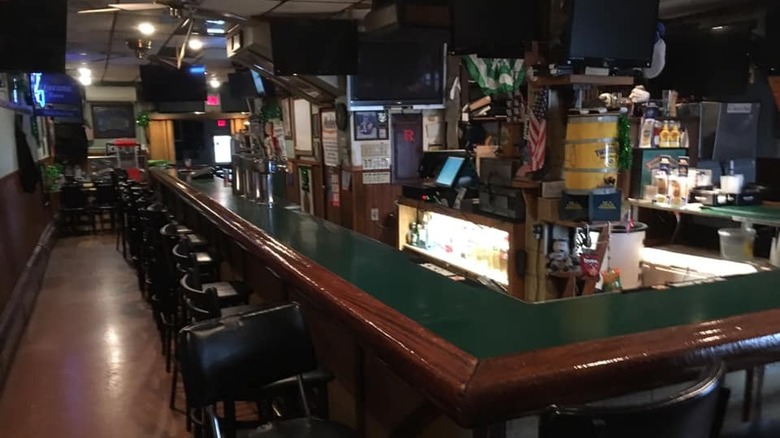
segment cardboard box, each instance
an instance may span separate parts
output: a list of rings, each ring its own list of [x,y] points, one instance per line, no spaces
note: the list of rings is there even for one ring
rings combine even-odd
[[[564,191],[560,207],[560,219],[570,221],[585,221],[592,222],[621,221],[622,191],[614,189],[599,189],[588,194],[572,193]]]
[[[561,207],[561,199],[548,199],[540,197],[541,198],[537,198],[537,212],[539,221],[551,222],[558,221]]]
[[[589,216],[590,196],[587,194],[574,194],[564,191],[560,203],[560,219],[568,221],[589,221]]]
[[[561,198],[563,193],[564,187],[564,181],[549,181],[547,182],[542,182],[541,187],[541,198]]]
[[[615,222],[621,220],[621,212],[622,194],[620,190],[605,190],[591,193],[589,197],[589,220],[592,222]]]

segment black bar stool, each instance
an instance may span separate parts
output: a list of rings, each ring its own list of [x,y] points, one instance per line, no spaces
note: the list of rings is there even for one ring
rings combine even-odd
[[[719,436],[728,401],[729,391],[720,385],[725,372],[725,367],[721,362],[705,368],[695,382],[686,384],[681,390],[679,386],[660,388],[653,391],[655,401],[643,404],[619,402],[619,399],[575,407],[565,407],[553,406],[540,417],[539,438],[621,438],[625,437],[640,438],[713,438]],[[674,389],[672,395],[658,396],[656,392],[663,392]]]
[[[311,339],[300,308],[297,304],[289,304],[208,321],[184,328],[179,334],[179,347],[183,360],[183,377],[188,401],[193,407],[204,409],[206,422],[213,436],[233,438],[237,436],[235,416],[230,416],[227,408],[224,420],[217,418],[214,406],[219,402],[230,404],[249,387],[262,387],[285,378],[294,378],[305,417],[272,422],[250,430],[240,430],[240,437],[257,438],[345,438],[357,436],[348,428],[338,423],[314,418],[310,410],[302,374],[316,370],[317,363]]]

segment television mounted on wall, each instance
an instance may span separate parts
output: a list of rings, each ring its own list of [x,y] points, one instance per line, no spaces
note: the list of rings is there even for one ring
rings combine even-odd
[[[359,73],[348,77],[348,92],[350,109],[379,109],[385,107],[399,106],[423,108],[443,108],[445,100],[445,92],[446,74],[445,45],[436,43],[398,41],[366,41],[359,43]]]
[[[568,64],[598,67],[630,68],[639,67],[645,68],[651,65],[658,21],[659,0],[571,0],[569,15],[569,26],[567,42],[567,60]]]

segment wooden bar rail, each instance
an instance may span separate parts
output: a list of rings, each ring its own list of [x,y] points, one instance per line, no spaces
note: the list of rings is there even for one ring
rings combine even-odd
[[[682,365],[699,363],[718,357],[737,357],[780,347],[780,272],[774,271],[664,291],[648,291],[625,295],[604,295],[555,303],[531,304],[509,298],[478,294],[498,294],[488,290],[461,290],[452,285],[452,300],[465,295],[476,301],[498,299],[496,307],[470,308],[468,303],[449,303],[448,309],[460,309],[458,315],[448,315],[430,305],[422,314],[405,302],[430,298],[415,291],[399,289],[391,297],[360,287],[345,279],[358,274],[327,270],[321,253],[318,263],[305,255],[338,243],[331,257],[359,257],[367,270],[385,264],[384,269],[402,276],[429,281],[431,296],[450,283],[418,273],[411,260],[406,265],[382,245],[337,226],[278,206],[270,208],[247,203],[216,182],[184,182],[172,171],[153,170],[152,178],[166,195],[178,198],[264,265],[287,286],[347,329],[363,351],[376,357],[463,428],[473,428],[504,421],[555,403],[580,402],[616,395],[642,387],[647,381],[673,372]],[[379,260],[354,248],[375,250]],[[305,235],[317,232],[318,242],[308,242]],[[405,281],[379,278],[379,282]]]

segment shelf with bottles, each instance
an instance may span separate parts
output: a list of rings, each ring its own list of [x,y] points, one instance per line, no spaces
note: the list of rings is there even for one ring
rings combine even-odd
[[[434,204],[422,203],[403,198],[399,202],[399,210],[398,249],[414,254],[446,268],[454,268],[473,280],[488,279],[506,289],[508,293],[519,298],[524,298],[524,280],[518,273],[517,261],[518,257],[517,250],[524,247],[525,230],[524,225],[471,213],[466,213]]]

